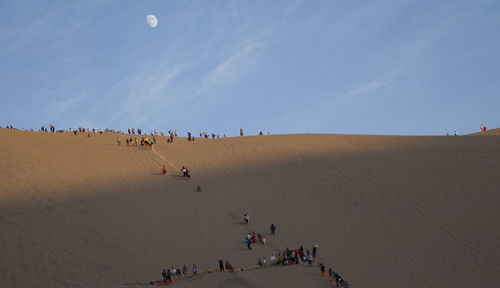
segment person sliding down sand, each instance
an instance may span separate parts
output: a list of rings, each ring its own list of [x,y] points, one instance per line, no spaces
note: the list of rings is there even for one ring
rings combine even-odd
[[[249,224],[249,215],[250,214],[246,213],[244,215],[244,220],[245,224]]]
[[[185,177],[190,178],[191,174],[190,176],[190,171],[185,167],[183,166],[181,170],[182,176]]]

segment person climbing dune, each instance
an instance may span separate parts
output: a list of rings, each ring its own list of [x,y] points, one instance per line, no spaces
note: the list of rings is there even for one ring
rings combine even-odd
[[[162,171],[162,175],[166,175],[167,173],[165,165],[163,165]]]

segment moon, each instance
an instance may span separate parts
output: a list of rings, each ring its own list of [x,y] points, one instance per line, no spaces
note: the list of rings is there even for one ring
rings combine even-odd
[[[147,15],[146,20],[147,18],[147,22],[150,27],[155,28],[157,26],[158,22],[157,17],[153,15]]]

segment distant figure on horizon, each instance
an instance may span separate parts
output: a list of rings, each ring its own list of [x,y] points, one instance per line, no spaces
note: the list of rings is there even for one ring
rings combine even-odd
[[[457,131],[454,131],[454,136],[458,136],[458,135]]]
[[[243,130],[244,129],[240,128],[240,136],[243,136]]]

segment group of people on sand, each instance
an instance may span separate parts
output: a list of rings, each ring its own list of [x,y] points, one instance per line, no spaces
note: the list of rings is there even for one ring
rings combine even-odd
[[[53,132],[51,133],[55,132],[55,128],[54,125],[50,125],[49,128],[50,128],[50,132]],[[45,126],[42,126],[40,130],[42,132],[49,132]]]
[[[277,255],[272,254],[269,260],[269,265],[266,257],[258,258],[257,265],[263,268],[270,265],[272,267],[277,266],[298,265],[307,262],[308,266],[313,268],[313,264],[317,259],[319,246],[316,242],[311,248],[311,252],[309,249],[304,249],[302,245],[297,249],[287,249]],[[340,274],[336,272],[330,267],[328,270],[329,282],[335,282],[337,287],[342,287],[346,288],[350,286],[348,283]],[[326,266],[320,262],[319,264],[320,271],[322,276],[326,277]]]
[[[187,266],[184,264],[182,268],[182,271],[181,269],[177,269],[172,266],[171,269],[163,269],[162,274],[162,279],[163,279],[162,283],[165,285],[178,282],[179,281],[181,276],[185,277],[189,275]],[[194,276],[198,275],[198,269],[196,265],[197,264],[193,264],[192,269],[192,274],[190,274]],[[151,281],[150,285],[153,285],[153,282]]]
[[[151,148],[152,148],[153,144],[156,144],[156,138],[153,136],[152,138],[146,137],[142,137],[138,142],[137,138],[135,138],[133,139],[132,137],[128,138],[126,138],[126,142],[127,146],[135,146],[140,147],[147,146]],[[119,138],[118,136],[116,140],[118,145],[122,145],[121,144],[120,136]]]
[[[252,233],[248,233],[245,238],[245,243],[247,244],[247,248],[250,250],[252,249],[251,246],[253,244],[257,243],[257,241],[263,245],[266,245],[266,239],[259,231],[256,235],[255,232],[250,232]]]
[[[181,176],[189,179],[191,176],[191,174],[189,170],[184,166],[181,169]],[[167,176],[167,170],[165,165],[163,165],[161,174],[165,176],[166,174]],[[201,192],[201,188],[198,184],[196,190],[199,192]]]
[[[221,138],[219,134],[212,133],[210,134],[206,132],[203,131],[199,133],[200,137],[201,138],[205,138],[207,139],[211,137],[213,139],[219,139]],[[226,138],[226,134],[223,134],[222,138]]]
[[[79,133],[87,133],[88,138],[92,135],[90,133],[100,134],[107,133],[125,133],[137,135],[163,136],[167,135],[167,142],[173,142],[175,137],[177,137],[177,131],[169,129],[168,133],[159,132],[155,130],[151,131],[149,134],[144,132],[141,128],[128,128],[127,131],[123,132],[120,130],[116,130],[107,128],[105,129],[87,128],[79,127],[75,129],[70,128],[66,129],[56,130],[54,125],[49,125],[49,128],[43,126],[37,131],[41,132],[45,132],[72,133],[76,135]],[[199,133],[200,138],[210,138],[215,139],[226,138],[226,134],[207,133],[203,131]],[[17,129],[11,125],[8,125],[4,128],[11,129],[21,130],[28,131],[36,131],[33,129]],[[191,132],[188,132],[188,141],[194,141],[195,137]],[[243,136],[243,130],[244,129],[240,128],[240,136]],[[264,135],[263,131],[259,131],[258,135]],[[266,135],[270,135],[269,131]],[[130,143],[134,143],[131,140]]]
[[[481,124],[480,129],[481,132],[485,132],[487,129],[485,125]]]
[[[234,266],[228,261],[230,260],[226,260],[224,265],[224,260],[223,262],[222,257],[220,257],[218,261],[219,269],[220,272],[229,271],[235,272],[234,271]]]
[[[310,249],[305,249],[302,245],[296,249],[289,249],[287,248],[277,255],[273,254],[269,259],[270,265],[266,257],[258,258],[257,265],[264,269],[267,266],[274,267],[278,266],[297,265],[307,262],[309,267],[313,267],[313,263],[317,260],[318,254],[319,246],[316,242]],[[177,282],[181,275],[187,276],[187,268],[184,264],[181,274],[181,271],[172,267],[170,270],[163,270],[162,276],[164,285]],[[345,288],[349,287],[349,283],[338,273],[329,266],[328,273],[329,281],[336,284],[336,286]],[[248,249],[251,250],[251,244],[259,242],[266,246],[266,238],[260,233],[251,232],[247,234],[245,239]],[[235,271],[234,266],[227,260],[224,262],[221,256],[218,261],[218,268],[219,272],[230,271]],[[319,262],[319,265],[321,276],[326,277],[326,267],[323,263]],[[270,234],[275,236],[277,227],[273,222],[270,227]],[[250,217],[248,213],[244,213],[244,224],[249,224]],[[193,276],[197,275],[198,271],[197,267],[193,264]],[[244,271],[243,267],[240,271]]]
[[[337,272],[333,271],[331,267],[328,270],[329,281],[331,282],[335,282],[336,286],[339,287],[349,288],[349,283],[339,274]],[[321,263],[320,262],[320,267],[321,275],[324,276],[325,276],[325,266]]]
[[[282,253],[278,253],[278,255],[272,254],[270,258],[271,266],[275,266],[292,265],[301,264],[306,261],[311,268],[317,256],[318,249],[319,247],[317,243],[311,248],[312,252],[306,248],[305,252],[302,245],[297,249],[293,249],[291,250],[287,248]]]
[[[135,132],[135,128],[128,128],[128,134],[136,134]],[[142,129],[138,128],[137,130],[137,134],[140,135],[142,135]]]
[[[256,232],[250,232],[246,235],[245,240],[247,247],[250,251],[251,249],[251,245],[256,243],[258,242],[265,246],[266,244],[267,246],[266,238],[260,232],[254,233]],[[250,218],[248,213],[245,213],[243,217],[244,221],[243,223],[245,224],[249,224]],[[270,229],[272,235],[275,235],[276,231],[276,226],[273,224],[271,224]]]

